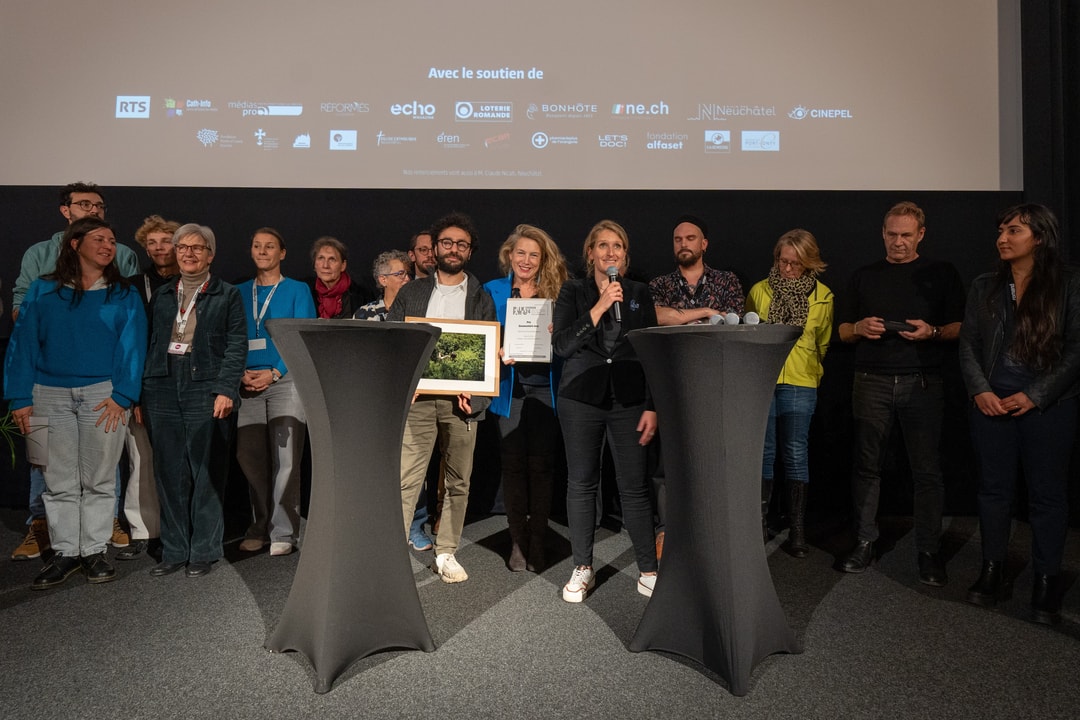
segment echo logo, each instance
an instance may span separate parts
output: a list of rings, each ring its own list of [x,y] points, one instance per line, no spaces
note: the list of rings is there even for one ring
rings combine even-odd
[[[150,112],[151,96],[116,96],[115,118],[150,118]]]

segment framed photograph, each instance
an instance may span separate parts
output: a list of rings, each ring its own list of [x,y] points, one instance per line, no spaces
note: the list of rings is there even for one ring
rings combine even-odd
[[[479,396],[495,396],[499,395],[500,363],[498,355],[500,344],[500,324],[495,322],[406,317],[405,322],[426,323],[440,328],[442,332],[416,390],[422,393],[454,395],[468,393]]]

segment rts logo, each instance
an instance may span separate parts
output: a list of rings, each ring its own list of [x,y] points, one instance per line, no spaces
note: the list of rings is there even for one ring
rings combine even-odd
[[[116,96],[115,118],[139,118],[144,119],[150,117],[150,110],[151,96]]]

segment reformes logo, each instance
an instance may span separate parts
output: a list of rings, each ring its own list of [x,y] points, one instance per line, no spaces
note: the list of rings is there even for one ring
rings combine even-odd
[[[134,118],[145,119],[150,117],[150,112],[151,96],[116,96],[115,118]]]

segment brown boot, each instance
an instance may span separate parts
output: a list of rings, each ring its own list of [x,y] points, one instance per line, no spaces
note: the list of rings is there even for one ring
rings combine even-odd
[[[11,559],[15,561],[20,561],[33,559],[48,553],[51,548],[51,543],[46,519],[42,517],[32,519],[25,537],[21,544],[12,552]]]

